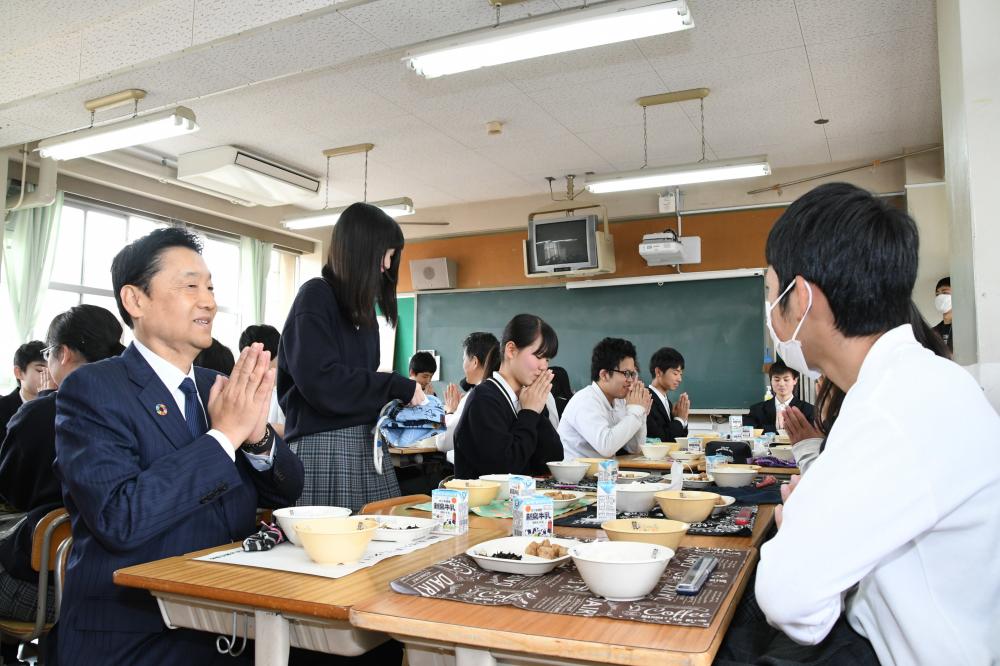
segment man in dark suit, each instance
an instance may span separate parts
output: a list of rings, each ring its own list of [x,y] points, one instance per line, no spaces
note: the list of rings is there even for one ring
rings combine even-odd
[[[650,370],[652,378],[649,388],[653,398],[651,408],[647,418],[647,438],[658,438],[666,442],[673,442],[678,437],[686,437],[688,433],[688,419],[690,403],[687,393],[680,394],[676,404],[671,404],[667,396],[668,392],[677,390],[683,378],[684,358],[676,349],[665,347],[654,353],[650,361]]]
[[[10,393],[0,398],[0,442],[4,439],[7,424],[23,403],[32,400],[37,397],[39,391],[48,388],[48,370],[42,353],[46,345],[43,341],[33,340],[19,346],[14,355],[14,374],[17,381],[17,387]]]
[[[292,506],[303,488],[302,463],[266,424],[275,371],[269,368],[269,354],[257,343],[242,351],[230,379],[191,364],[199,351],[210,346],[216,306],[211,280],[197,237],[180,228],[159,229],[127,246],[116,255],[110,271],[122,320],[134,330],[135,341],[121,356],[86,365],[69,376],[60,387],[56,423],[56,471],[62,482],[64,503],[71,517],[74,544],[68,567],[57,640],[59,664],[233,664],[232,658],[217,655],[213,635],[185,630],[165,630],[156,602],[147,591],[115,586],[111,577],[117,569],[243,539],[255,530],[255,508]]]
[[[811,424],[814,420],[814,405],[801,400],[794,394],[800,374],[787,366],[779,359],[770,366],[769,373],[771,389],[774,397],[751,406],[749,415],[744,418],[744,424],[761,429],[765,432],[777,432],[784,427],[783,411],[789,407],[797,407]]]

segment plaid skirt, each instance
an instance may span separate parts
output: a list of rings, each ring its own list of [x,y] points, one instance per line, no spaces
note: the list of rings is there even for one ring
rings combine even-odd
[[[348,507],[355,513],[367,503],[399,496],[400,491],[390,456],[386,453],[383,459],[383,474],[377,474],[373,459],[373,423],[318,433],[304,436],[288,443],[291,450],[297,454],[304,466],[304,489],[296,505],[303,506],[311,505]]]
[[[37,584],[21,580],[12,576],[0,567],[0,618],[31,622],[36,619],[38,592]],[[47,593],[46,622],[52,622],[54,617],[54,581],[50,575]]]

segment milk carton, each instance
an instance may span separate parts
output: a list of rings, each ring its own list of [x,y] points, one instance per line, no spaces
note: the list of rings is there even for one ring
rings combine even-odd
[[[512,474],[509,478],[509,494],[512,504],[515,497],[522,496],[531,496],[535,494],[536,486],[534,477],[524,475],[516,475]]]
[[[432,518],[441,525],[439,532],[458,535],[468,533],[469,525],[469,515],[468,495],[467,491],[451,489],[433,489],[432,494]]]
[[[597,487],[597,518],[599,522],[617,519],[616,496],[616,484],[618,472],[618,464],[616,460],[611,459],[601,461],[598,466]]]
[[[742,426],[742,439],[745,441],[752,441],[754,437],[754,428],[751,426]]]
[[[551,536],[553,532],[554,508],[552,498],[544,495],[533,495],[512,496],[513,530],[513,536]]]
[[[734,440],[738,439],[742,434],[742,430],[743,424],[741,415],[731,415],[729,418],[730,432],[731,436],[730,439]]]

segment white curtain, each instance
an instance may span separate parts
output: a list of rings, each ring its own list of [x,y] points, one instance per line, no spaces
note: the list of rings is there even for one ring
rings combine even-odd
[[[54,247],[57,236],[64,196],[64,192],[58,191],[52,205],[10,212],[5,223],[3,266],[18,339],[22,342],[28,341],[37,319],[50,278],[54,255]]]
[[[241,308],[243,316],[243,327],[264,323],[266,305],[267,279],[270,269],[270,263],[273,244],[264,242],[254,238],[243,236],[240,243],[241,259],[241,286],[240,292]]]

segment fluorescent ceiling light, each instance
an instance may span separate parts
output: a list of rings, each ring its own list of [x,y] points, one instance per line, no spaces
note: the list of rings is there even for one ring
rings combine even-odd
[[[41,156],[58,160],[67,160],[151,142],[197,131],[199,129],[193,111],[185,107],[177,107],[166,111],[133,117],[123,121],[92,127],[45,139],[39,142],[38,147]]]
[[[335,225],[348,206],[324,209],[305,214],[287,218],[281,222],[285,228],[291,230],[299,230],[331,226]],[[394,218],[412,214],[415,212],[412,200],[407,197],[401,197],[382,201],[368,202],[369,204],[377,207],[390,216]]]
[[[666,187],[687,184],[743,179],[770,175],[771,171],[766,155],[757,157],[697,163],[663,168],[649,168],[613,174],[588,177],[585,187],[588,191],[597,194]]]
[[[434,40],[409,52],[405,58],[411,68],[424,77],[431,78],[506,63],[688,29],[694,25],[685,0],[611,0],[590,7],[568,9]]]

